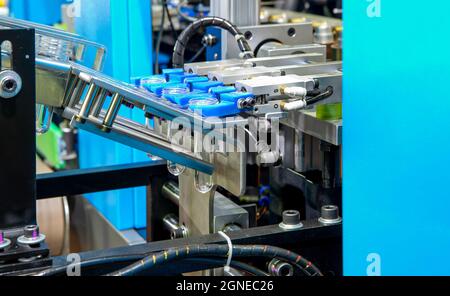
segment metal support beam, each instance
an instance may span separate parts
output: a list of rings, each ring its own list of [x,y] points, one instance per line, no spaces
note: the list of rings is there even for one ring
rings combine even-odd
[[[123,165],[112,166],[92,169],[83,169],[59,172],[47,174],[42,174],[37,176],[37,198],[42,199],[68,195],[76,195],[83,194],[143,186],[150,184],[152,177],[166,175],[166,164],[163,160],[156,162],[145,162]]]

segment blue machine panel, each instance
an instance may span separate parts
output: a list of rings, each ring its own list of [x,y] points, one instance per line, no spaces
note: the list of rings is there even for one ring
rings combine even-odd
[[[64,4],[71,3],[73,0],[11,0],[9,4],[11,16],[18,18],[35,22],[47,25],[53,25],[57,23],[61,22],[61,5]]]
[[[450,103],[448,85],[450,74],[450,41],[448,32],[450,1],[438,1],[439,9],[427,10],[428,5],[418,5],[415,1],[403,0],[344,0],[345,35],[344,42],[344,116],[345,120],[344,145],[344,210],[344,274],[352,275],[450,275],[450,214],[450,191],[449,185],[450,149]]]
[[[104,72],[120,80],[129,82],[135,77],[142,77],[152,74],[152,47],[150,1],[128,0],[81,0],[81,17],[76,19],[76,29],[79,34],[105,45],[108,49],[107,59]],[[119,229],[140,228],[146,226],[145,188],[138,188],[105,193],[94,194],[89,196],[94,205]],[[149,160],[147,156],[143,153],[85,132],[80,132],[80,162],[83,167],[96,167],[104,165],[118,164]],[[128,117],[140,122],[144,122],[144,113],[122,108],[121,115]]]

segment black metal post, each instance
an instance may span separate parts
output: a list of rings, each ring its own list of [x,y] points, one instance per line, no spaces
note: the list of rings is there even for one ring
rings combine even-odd
[[[1,190],[0,197],[0,229],[10,229],[36,223],[36,205],[35,188],[36,166],[35,103],[35,36],[34,30],[0,30],[0,42],[2,46],[2,66],[1,73],[5,74],[1,79],[8,79],[5,71],[14,71],[20,77],[21,87],[12,81],[0,80],[0,86],[3,92],[8,92],[8,89],[21,88],[17,95],[10,98],[0,96],[0,186]],[[10,66],[5,62],[6,52],[11,50]]]
[[[39,229],[36,224],[36,110],[35,35],[35,31],[31,29],[2,29],[0,33],[1,54],[0,87],[0,225],[0,272],[5,273],[12,271],[51,265],[48,247],[45,242],[45,236],[39,233]]]

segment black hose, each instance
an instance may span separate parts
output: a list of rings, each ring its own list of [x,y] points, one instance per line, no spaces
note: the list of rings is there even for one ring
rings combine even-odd
[[[161,19],[161,23],[159,29],[158,36],[156,41],[155,52],[155,67],[154,72],[155,74],[159,74],[159,59],[161,47],[162,39],[164,30],[165,18],[164,7],[163,9]]]
[[[178,36],[177,32],[173,23],[172,16],[171,18],[170,12],[168,6],[167,0],[163,0],[163,13],[166,12],[169,22],[172,32],[172,34],[175,40],[177,40]]]
[[[173,68],[184,68],[184,56],[186,48],[190,40],[201,28],[212,27],[218,27],[226,30],[230,33],[236,38],[239,48],[242,53],[242,57],[246,59],[254,57],[254,54],[250,46],[244,36],[237,27],[227,20],[217,17],[206,17],[197,20],[188,26],[179,36],[174,48],[173,59]]]
[[[334,89],[332,86],[328,86],[325,90],[326,91],[322,91],[311,98],[306,99],[307,106],[308,105],[312,105],[318,102],[326,99],[330,97],[334,94]]]
[[[102,266],[113,264],[123,263],[136,261],[140,260],[145,256],[135,255],[128,255],[124,256],[115,256],[111,257],[97,258],[80,262],[80,270],[91,267]],[[226,260],[222,259],[210,258],[187,258],[181,262],[187,262],[191,264],[199,265],[199,267],[206,265],[212,265],[217,267],[224,266]],[[242,262],[233,260],[230,265],[237,270],[245,272],[255,276],[268,276],[270,275],[261,270],[257,268]],[[66,275],[68,265],[55,268],[48,269],[38,273],[34,276],[43,276],[47,277],[54,276],[62,276]]]
[[[137,260],[142,259],[142,255],[127,255],[123,256],[118,256],[106,257],[96,258],[80,262],[79,268],[82,269],[97,266],[127,262],[132,262]],[[70,265],[66,265],[58,267],[49,269],[36,273],[35,276],[53,276],[64,275],[67,271]]]
[[[151,255],[129,266],[117,271],[108,274],[108,276],[127,276],[136,275],[140,273],[151,269],[156,266],[163,265],[175,261],[187,258],[206,257],[226,257],[228,253],[228,245],[192,245],[181,248],[174,248],[166,251]],[[276,247],[268,246],[260,246],[256,245],[250,246],[239,246],[235,245],[233,248],[233,258],[252,257],[266,257],[271,259],[276,258],[282,259],[298,267],[306,274],[310,276],[322,275],[319,269],[311,262],[299,255],[290,251]]]

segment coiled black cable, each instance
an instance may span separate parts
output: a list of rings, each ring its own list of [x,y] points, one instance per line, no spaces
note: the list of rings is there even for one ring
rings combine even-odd
[[[125,256],[115,256],[111,257],[97,258],[80,262],[79,269],[93,268],[102,266],[106,266],[114,264],[125,263],[140,260],[144,257],[143,256],[135,255],[127,255]],[[212,258],[187,258],[182,260],[182,262],[187,262],[191,264],[198,265],[200,270],[204,265],[219,267],[224,265],[226,260],[222,259]],[[243,272],[245,272],[255,276],[270,276],[267,273],[255,267],[245,263],[238,261],[233,260],[230,265],[231,267]],[[51,268],[34,274],[34,276],[50,277],[53,276],[62,276],[66,275],[67,269],[71,266],[62,266],[55,268]],[[211,267],[205,267],[206,269]]]
[[[235,37],[238,44],[239,48],[242,53],[242,57],[246,59],[254,57],[254,54],[250,46],[244,36],[237,27],[227,20],[222,18],[216,17],[206,17],[197,20],[191,24],[180,34],[178,39],[175,45],[173,55],[173,68],[184,68],[184,55],[186,47],[191,39],[201,28],[212,27],[218,27],[226,30],[230,33]]]
[[[141,272],[149,270],[156,266],[166,264],[170,262],[187,258],[206,257],[226,257],[228,253],[228,245],[192,245],[181,248],[174,248],[166,251],[151,255],[129,266],[117,271],[108,274],[108,276],[128,276],[140,274]],[[249,246],[241,246],[235,245],[233,248],[233,258],[252,257],[259,257],[278,258],[286,261],[301,269],[306,275],[313,276],[322,276],[322,274],[318,268],[311,262],[299,255],[290,251],[276,247],[255,245]]]

